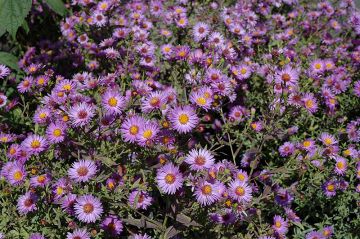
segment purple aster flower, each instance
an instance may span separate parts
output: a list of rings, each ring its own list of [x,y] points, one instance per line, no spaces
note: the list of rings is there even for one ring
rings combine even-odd
[[[34,233],[30,235],[28,239],[46,239],[44,236],[39,233]]]
[[[120,234],[123,230],[123,228],[122,221],[117,217],[113,215],[109,215],[111,216],[106,217],[101,224],[102,229],[113,236],[115,236],[120,235]]]
[[[34,154],[38,154],[46,149],[47,145],[46,139],[44,137],[37,135],[29,135],[22,143],[22,145],[29,153]]]
[[[306,110],[311,113],[315,113],[317,111],[318,107],[317,101],[315,97],[314,97],[312,93],[307,93],[303,96],[302,101]]]
[[[145,234],[135,234],[133,238],[131,239],[152,239],[149,235]]]
[[[113,114],[121,114],[121,113],[125,106],[125,101],[124,97],[120,95],[120,93],[116,90],[108,90],[103,94],[102,99],[102,105],[108,113]]]
[[[234,178],[236,179],[234,180],[237,180],[241,182],[247,182],[249,177],[247,173],[248,172],[246,172],[243,170],[237,170],[239,171],[235,172]]]
[[[315,141],[311,139],[307,139],[305,140],[304,140],[300,146],[303,149],[309,152],[314,150],[316,148]]]
[[[175,56],[175,58],[178,60],[183,60],[187,59],[188,56],[190,52],[190,48],[187,46],[177,46],[177,48],[176,46],[174,50]]]
[[[276,232],[281,235],[285,235],[287,233],[288,229],[288,225],[287,221],[280,216],[279,215],[275,215],[273,219],[273,223],[272,227],[275,231]]]
[[[38,199],[37,195],[31,192],[28,192],[21,196],[20,197],[17,202],[17,210],[18,210],[20,214],[24,215],[30,212],[37,210],[36,203]]]
[[[77,229],[72,232],[73,233],[68,232],[67,235],[66,239],[90,239],[90,234],[85,230],[87,229]]]
[[[3,94],[0,92],[0,108],[4,107],[7,103],[7,96]]]
[[[103,211],[103,208],[101,203],[99,199],[91,195],[85,195],[78,197],[74,206],[76,216],[80,221],[88,223],[93,222],[94,222],[98,219],[99,219]]]
[[[313,231],[306,234],[306,239],[325,239],[325,238],[321,233],[316,231]]]
[[[192,107],[187,105],[188,106],[176,107],[170,111],[169,115],[169,119],[174,129],[180,133],[188,133],[192,131],[197,125],[199,123],[199,119],[195,111]]]
[[[159,127],[157,123],[158,122],[150,121],[146,121],[141,127],[139,130],[139,134],[137,136],[137,141],[141,146],[152,145],[155,140],[157,135],[159,132]]]
[[[142,99],[141,108],[142,112],[147,113],[151,113],[149,112],[153,111],[157,109],[161,109],[160,110],[164,108],[166,101],[166,97],[163,92],[156,91],[149,94],[149,95]]]
[[[128,201],[130,206],[135,208],[138,209],[140,208],[145,210],[151,205],[153,200],[152,197],[149,196],[148,192],[144,191],[134,190],[134,191],[130,193]]]
[[[326,146],[337,144],[338,142],[333,135],[331,135],[325,132],[326,133],[321,133],[320,138],[321,142]]]
[[[132,116],[124,120],[124,122],[122,123],[120,131],[121,131],[123,138],[125,142],[129,142],[134,143],[136,140],[138,136],[140,129],[140,128],[145,122],[145,121],[142,117],[135,115],[136,116]]]
[[[360,97],[360,81],[356,81],[354,84],[354,86],[353,90],[354,94],[358,97]]]
[[[297,69],[292,68],[291,66],[287,65],[284,69],[278,72],[277,73],[275,77],[275,82],[284,85],[285,87],[292,86],[296,86],[298,82],[299,77],[299,73]]]
[[[74,180],[76,182],[86,182],[90,180],[90,179],[94,177],[97,171],[97,168],[94,162],[90,160],[81,160],[77,162],[74,162],[72,166],[69,170],[68,173],[70,178]]]
[[[211,106],[213,102],[212,93],[212,92],[210,88],[210,94],[209,91],[207,88],[203,88],[196,91],[192,91],[190,95],[190,101],[197,106],[206,110],[210,109]]]
[[[235,200],[236,200],[241,203],[247,203],[251,201],[252,197],[252,191],[251,187],[248,186],[246,182],[242,182],[238,180],[234,180],[230,182],[228,190],[229,192],[229,196]]]
[[[55,199],[59,199],[60,198],[71,191],[71,185],[68,179],[66,178],[60,178],[53,186],[53,193],[55,197]]]
[[[10,74],[10,72],[9,68],[4,65],[0,65],[0,79],[4,79],[6,77]]]
[[[317,59],[313,61],[310,64],[310,70],[312,74],[317,74],[322,73],[325,69],[324,61],[320,59]]]
[[[210,169],[214,164],[215,159],[211,152],[206,149],[198,149],[200,150],[192,149],[186,157],[184,161],[189,164],[191,169],[194,170],[198,171],[206,169]]]
[[[48,76],[44,75],[39,75],[41,76],[36,77],[35,82],[36,86],[41,87],[39,88],[46,86],[48,83],[50,79]]]
[[[72,194],[71,193],[66,195],[61,199],[61,208],[65,210],[65,211],[71,215],[75,214],[74,213],[74,206],[76,202],[77,196],[78,195]]]
[[[30,178],[30,185],[33,187],[42,187],[42,188],[46,186],[50,181],[51,180],[51,176],[47,174],[41,174],[43,175],[34,176]]]
[[[168,163],[157,171],[157,173],[156,180],[159,187],[164,193],[169,194],[175,194],[176,191],[181,188],[184,180],[183,175],[180,173],[179,168],[172,163]]]
[[[31,88],[33,85],[34,80],[33,77],[29,76],[27,77],[26,77],[18,84],[17,88],[20,93],[22,93],[29,92]]]
[[[336,195],[336,191],[337,187],[336,183],[331,180],[330,180],[326,182],[322,185],[322,188],[324,192],[327,197],[332,197]]]
[[[214,203],[220,199],[222,191],[220,187],[219,186],[219,182],[217,182],[213,184],[206,181],[201,181],[196,187],[194,194],[196,198],[196,199],[201,205],[205,206],[210,205]]]
[[[275,199],[276,203],[282,206],[286,206],[290,204],[293,200],[293,197],[286,189],[280,188],[276,193]]]
[[[289,142],[285,142],[284,144],[279,147],[279,152],[282,157],[286,157],[290,156],[294,153],[295,149],[295,147],[293,143]]]
[[[66,126],[64,123],[52,123],[47,127],[46,132],[46,136],[50,143],[59,143],[63,141],[65,139],[67,127]]]
[[[333,226],[327,226],[325,227],[324,227],[322,231],[322,236],[323,234],[324,238],[331,238],[334,232]]]
[[[16,144],[12,144],[11,146],[10,144],[8,151],[7,149],[7,154],[6,154],[9,159],[12,159],[17,158],[20,152],[20,145]]]
[[[209,33],[209,27],[206,23],[200,22],[199,22],[194,25],[193,30],[194,39],[197,43],[198,42],[204,39]]]
[[[248,113],[245,107],[241,106],[235,106],[231,108],[229,115],[230,120],[237,122],[240,122],[244,121],[245,117],[248,116]]]
[[[335,157],[336,164],[335,165],[335,169],[334,169],[336,174],[340,175],[344,175],[346,171],[347,167],[347,160],[344,158],[340,156],[336,156],[338,157]]]
[[[16,162],[12,164],[11,169],[10,167],[8,173],[7,171],[6,177],[10,184],[14,185],[15,186],[22,184],[23,184],[26,178],[27,173],[24,165],[18,162]]]
[[[93,116],[95,115],[94,108],[94,107],[88,104],[84,103],[80,103],[76,105],[71,107],[68,114],[71,120],[73,125],[76,127],[80,126],[84,126],[88,124]]]
[[[285,207],[285,209],[286,217],[290,220],[294,222],[301,222],[301,220],[291,208]]]
[[[238,66],[237,67],[235,71],[236,74],[235,75],[236,78],[241,81],[247,79],[251,76],[252,72],[252,70],[249,65],[244,64],[242,64]],[[234,71],[233,72],[234,74]]]
[[[39,107],[35,112],[33,119],[35,123],[40,124],[44,124],[50,119],[51,113],[50,109],[46,108]]]

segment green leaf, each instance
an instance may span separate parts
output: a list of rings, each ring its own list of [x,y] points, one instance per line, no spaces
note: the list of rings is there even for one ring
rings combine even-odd
[[[45,0],[45,1],[53,11],[54,11],[58,14],[64,16],[66,14],[67,10],[62,0]]]
[[[8,31],[14,38],[16,37],[16,33],[18,29],[23,23],[31,8],[32,2],[31,0],[0,0],[0,29],[4,29]]]
[[[0,64],[1,64],[5,65],[15,70],[19,71],[18,63],[18,59],[13,55],[9,53],[5,52],[0,52]]]

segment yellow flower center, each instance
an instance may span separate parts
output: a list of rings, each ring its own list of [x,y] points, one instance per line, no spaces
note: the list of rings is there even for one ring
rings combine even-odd
[[[178,119],[181,124],[184,125],[188,123],[189,121],[189,116],[186,114],[180,114]]]
[[[280,221],[276,221],[275,226],[278,228],[282,227],[281,226],[281,222]]]
[[[167,174],[165,177],[165,182],[168,184],[173,184],[175,181],[175,175],[170,173],[171,174]]]
[[[16,153],[16,149],[14,148],[10,148],[9,153],[11,154],[9,155],[14,155]]]
[[[344,169],[345,165],[342,161],[338,161],[340,162],[336,162],[338,163],[336,164],[338,169]]]
[[[206,195],[210,195],[212,192],[212,187],[209,185],[204,185],[201,189],[202,193]]]
[[[316,69],[321,69],[321,64],[320,63],[316,63],[315,66]]]
[[[116,98],[115,97],[111,97],[108,101],[108,104],[112,107],[116,107],[118,102]]]
[[[153,134],[152,130],[148,129],[149,130],[145,130],[143,133],[143,137],[146,139],[152,138],[151,137]]]
[[[240,73],[244,75],[244,74],[248,73],[247,72],[246,68],[242,68],[240,71]]]
[[[43,85],[45,83],[45,79],[43,78],[39,78],[37,82],[39,85]]]
[[[333,143],[331,138],[325,138],[324,142],[325,142],[326,145],[329,145]]]
[[[241,173],[240,172],[237,176],[237,177],[240,181],[244,181],[245,180],[245,176]]]
[[[68,115],[64,115],[62,118],[63,121],[66,122],[70,119],[69,118]]]
[[[53,135],[56,137],[62,136],[61,135],[62,131],[60,129],[56,129],[53,131]]]
[[[131,126],[129,130],[131,135],[136,135],[138,133],[139,129],[139,127],[135,125],[134,125],[132,126]]]
[[[333,192],[335,190],[335,186],[333,184],[329,184],[328,186],[327,184],[327,190],[331,192]]]
[[[170,50],[170,47],[165,47],[164,50],[166,52],[170,52],[171,48]]]
[[[311,142],[309,141],[304,141],[303,144],[304,147],[310,147],[311,146]]]
[[[185,20],[186,19],[182,18],[179,20],[179,24],[183,25],[184,23],[185,25]]]
[[[39,114],[39,116],[42,120],[43,119],[47,117],[47,114],[44,112],[43,112]]]
[[[17,181],[21,180],[23,176],[22,172],[20,171],[16,171],[13,176],[13,178]]]
[[[34,150],[35,149],[39,148],[41,144],[39,140],[34,140],[31,142],[31,146]]]
[[[202,106],[206,104],[206,99],[203,97],[199,97],[196,101],[196,102],[198,105],[202,105]]]
[[[312,108],[314,105],[313,101],[309,99],[310,100],[306,100],[305,104],[307,108]]]
[[[88,214],[93,212],[94,211],[94,207],[93,204],[89,203],[86,203],[83,207],[83,211]]]
[[[243,187],[239,186],[237,188],[236,186],[235,192],[238,196],[242,196],[245,195],[245,189]]]
[[[71,85],[69,84],[65,84],[63,87],[64,90],[69,91],[71,90]]]
[[[37,177],[37,181],[40,183],[44,183],[46,179],[47,178],[43,175],[41,175]]]

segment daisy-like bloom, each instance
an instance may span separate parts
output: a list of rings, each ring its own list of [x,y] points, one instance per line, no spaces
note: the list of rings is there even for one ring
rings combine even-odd
[[[58,143],[62,142],[65,138],[66,132],[66,125],[62,123],[52,123],[47,127],[46,132],[46,136],[50,143]]]
[[[243,80],[247,79],[251,76],[252,72],[252,69],[246,64],[242,64],[238,66],[237,66],[236,70],[235,72],[236,72],[235,76],[237,79],[242,81]],[[234,71],[232,72],[234,73]]]
[[[4,79],[6,77],[10,74],[10,72],[9,68],[4,65],[1,65],[0,63],[0,79]]]
[[[280,216],[279,215],[275,215],[273,219],[273,223],[272,227],[278,234],[283,235],[287,233],[288,229],[288,225],[287,221]]]
[[[44,75],[39,75],[41,76],[36,77],[35,82],[36,86],[41,87],[46,86],[48,83],[50,79],[48,76]]]
[[[326,238],[331,238],[334,232],[333,226],[328,226],[324,227],[322,231],[322,235]]]
[[[107,17],[103,14],[100,12],[94,12],[93,15],[93,19],[95,20],[93,20],[96,26],[100,27],[104,26],[107,22]]]
[[[179,170],[179,167],[175,166],[174,165],[173,163],[169,163],[164,166],[159,169],[158,168],[156,179],[157,183],[159,187],[164,193],[169,194],[175,194],[176,191],[182,187],[184,179],[183,176]]]
[[[30,235],[28,239],[46,239],[44,236],[39,233],[34,233]]]
[[[203,88],[196,91],[192,91],[190,95],[190,101],[197,106],[206,110],[210,109],[212,102],[213,104],[212,91],[210,94],[207,88]]]
[[[210,46],[212,46],[216,48],[220,48],[224,46],[224,38],[222,34],[218,32],[213,32],[209,35],[208,40],[208,42]]]
[[[74,207],[77,197],[77,195],[70,193],[66,195],[61,199],[61,208],[65,210],[65,211],[71,215],[74,215]]]
[[[335,159],[336,162],[334,171],[335,171],[336,174],[340,175],[344,175],[346,171],[347,167],[347,160],[344,158],[339,156],[338,155]]]
[[[163,92],[157,91],[149,94],[149,95],[142,99],[141,108],[142,112],[147,113],[149,113],[154,110],[163,108],[165,103],[166,103],[166,98]]]
[[[244,121],[245,117],[248,116],[248,113],[245,107],[241,106],[235,106],[231,108],[229,115],[229,117],[231,121],[240,122]]]
[[[202,149],[196,150],[198,149],[192,149],[186,157],[184,161],[189,164],[191,169],[194,170],[198,171],[206,169],[210,169],[214,164],[215,159],[211,152],[206,149]]]
[[[304,140],[300,146],[303,149],[309,152],[309,151],[313,151],[311,150],[315,149],[316,145],[315,146],[315,141],[311,139],[307,139],[305,140]]]
[[[148,193],[149,192],[136,190],[130,193],[128,201],[129,201],[129,205],[134,208],[138,209],[140,208],[145,210],[151,205],[152,201],[152,197],[150,197]]]
[[[132,116],[124,120],[124,122],[122,123],[120,131],[121,131],[124,141],[127,142],[134,143],[136,140],[140,131],[140,128],[144,125],[145,121],[142,117],[135,115],[136,116]]]
[[[145,234],[135,234],[133,238],[131,239],[152,239],[149,235]]]
[[[88,104],[84,103],[80,103],[76,105],[71,107],[68,114],[71,120],[73,125],[76,127],[83,126],[87,125],[95,114],[95,112],[94,107]]]
[[[310,69],[311,73],[316,74],[322,73],[325,69],[325,65],[323,60],[319,59],[317,59],[313,61],[310,64]]]
[[[282,157],[286,157],[290,156],[294,153],[295,149],[295,147],[293,143],[289,142],[285,142],[284,144],[279,147],[279,152]]]
[[[18,84],[17,88],[20,93],[22,93],[29,92],[32,86],[34,81],[33,77],[29,76],[27,77],[26,77]]]
[[[187,46],[177,46],[177,48],[176,46],[174,50],[173,48],[175,54],[175,58],[178,60],[185,60],[188,56],[190,52],[190,48]]]
[[[108,233],[112,234],[111,235],[111,236],[115,236],[120,235],[120,234],[123,230],[123,228],[122,221],[117,217],[113,215],[109,215],[111,216],[106,217],[101,224],[102,229]]]
[[[214,203],[220,199],[221,195],[221,191],[219,187],[219,184],[215,183],[213,184],[206,181],[201,181],[196,187],[194,194],[195,194],[196,198],[196,199],[201,205],[205,206],[210,205]]]
[[[61,178],[53,185],[52,189],[55,199],[59,199],[63,196],[71,191],[71,185],[69,181],[69,179],[65,178]]]
[[[181,28],[185,28],[188,24],[188,19],[184,16],[176,20],[176,25]]]
[[[30,185],[33,187],[44,187],[49,183],[51,179],[50,175],[46,174],[41,174],[43,175],[34,176],[30,178]]]
[[[261,121],[255,121],[257,122],[252,122],[250,125],[250,126],[254,131],[259,132],[263,129],[263,126]]]
[[[236,200],[241,203],[247,203],[251,201],[252,197],[252,191],[251,187],[248,186],[246,182],[242,182],[238,180],[234,180],[230,182],[229,187],[229,196],[235,200]]]
[[[17,158],[20,152],[20,146],[17,144],[11,144],[9,148],[6,155],[9,159],[12,159]]]
[[[169,114],[169,119],[174,129],[180,133],[186,133],[190,132],[196,127],[199,122],[199,119],[195,111],[191,106],[187,105],[185,106],[181,106],[173,108]]]
[[[137,136],[137,141],[141,146],[152,145],[154,142],[159,132],[159,127],[156,121],[146,121],[141,127]]]
[[[103,211],[103,207],[99,199],[95,197],[92,195],[85,195],[78,197],[74,206],[76,216],[80,221],[88,223],[93,222],[94,222],[98,219],[99,219]]]
[[[7,103],[7,96],[1,93],[0,94],[0,108],[4,107]]]
[[[24,215],[30,212],[37,210],[36,203],[38,199],[37,195],[31,192],[28,192],[21,196],[20,197],[17,202],[17,210],[18,210],[20,214]]]
[[[276,192],[275,201],[276,203],[282,206],[286,206],[290,204],[293,200],[294,199],[293,196],[285,189],[281,188]]]
[[[72,166],[69,170],[68,173],[70,178],[74,180],[76,182],[86,182],[90,180],[90,179],[94,177],[97,171],[97,168],[95,164],[92,160],[81,160],[78,162],[74,162]]]
[[[247,182],[248,180],[248,176],[247,172],[246,172],[243,170],[238,170],[234,175],[235,180],[237,180],[241,182]]]
[[[10,169],[7,174],[6,177],[8,179],[9,183],[16,186],[21,184],[24,183],[27,173],[24,165],[17,162],[15,162]]]
[[[331,180],[326,182],[322,185],[322,188],[324,192],[327,197],[332,197],[336,195],[336,191],[337,187],[336,183]]]
[[[354,94],[358,97],[360,97],[360,81],[358,81],[354,83],[354,86],[353,90]]]
[[[307,93],[303,96],[302,101],[306,110],[311,113],[315,113],[317,111],[318,107],[317,101],[315,97],[314,97],[312,93]]]
[[[102,105],[108,113],[113,114],[121,114],[121,113],[125,106],[125,101],[124,97],[120,95],[120,93],[116,90],[108,90],[103,94],[102,99]]]
[[[198,23],[194,25],[193,30],[194,39],[197,43],[198,42],[202,40],[209,34],[209,26],[206,24],[202,22],[198,22]]]
[[[47,145],[46,140],[44,137],[37,135],[29,135],[22,143],[22,144],[27,151],[32,154],[38,154],[46,149]]]
[[[316,231],[313,231],[306,234],[306,239],[324,239],[324,237],[321,233]]]
[[[275,82],[285,86],[285,87],[297,85],[299,77],[299,73],[297,69],[292,68],[291,66],[287,65],[287,66],[276,74],[275,78]]]
[[[73,233],[68,232],[67,235],[66,239],[90,239],[90,235],[87,231],[86,229],[77,229],[72,232]]]
[[[328,146],[332,145],[337,144],[338,141],[336,140],[334,136],[328,133],[324,132],[325,133],[321,133],[320,138],[321,142],[326,146]]]

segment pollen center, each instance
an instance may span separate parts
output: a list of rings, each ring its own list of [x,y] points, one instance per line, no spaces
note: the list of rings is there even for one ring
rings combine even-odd
[[[173,184],[175,181],[175,175],[173,174],[167,174],[165,177],[165,182],[168,184]]]
[[[115,97],[111,97],[108,101],[108,104],[112,107],[116,107],[118,102],[116,98]]]
[[[39,140],[34,140],[31,142],[31,146],[34,150],[35,149],[39,148],[41,144]]]
[[[243,196],[245,193],[245,191],[243,187],[239,186],[237,188],[236,186],[235,193],[239,196]]]
[[[148,129],[149,130],[145,130],[143,134],[143,137],[147,139],[151,138],[152,134],[153,134],[152,130]]]
[[[62,133],[60,129],[56,129],[53,131],[53,135],[57,137],[61,136],[61,132]]]
[[[94,206],[90,203],[86,203],[83,207],[84,212],[88,214],[93,212],[94,210]]]
[[[23,174],[22,173],[21,171],[16,171],[13,176],[16,181],[17,179],[17,181],[22,179]]]
[[[208,195],[212,193],[212,187],[209,185],[204,185],[201,189],[201,190],[203,194]]]
[[[138,133],[139,129],[139,127],[135,125],[134,125],[132,126],[131,126],[129,130],[131,135],[136,135]]]
[[[196,101],[198,105],[202,105],[202,106],[206,104],[206,99],[203,97],[199,97]]]
[[[180,114],[178,120],[179,118],[179,122],[183,125],[187,124],[189,121],[189,116],[186,114]]]
[[[87,167],[83,166],[81,167],[79,167],[77,171],[78,175],[84,177],[82,176],[86,176],[88,174],[88,170]]]

